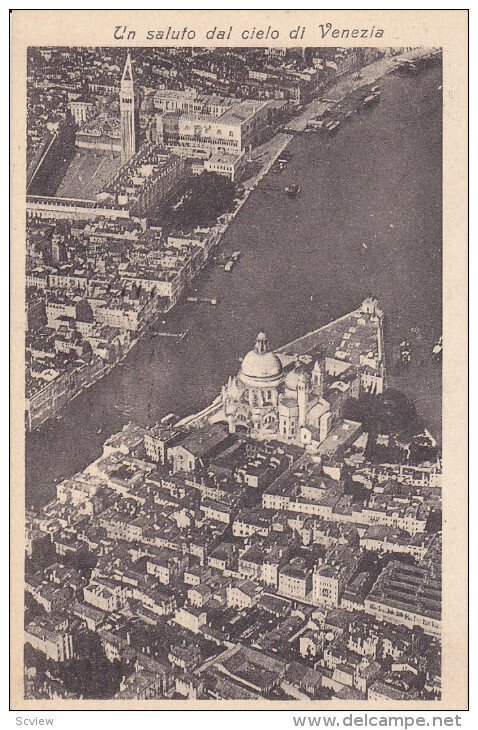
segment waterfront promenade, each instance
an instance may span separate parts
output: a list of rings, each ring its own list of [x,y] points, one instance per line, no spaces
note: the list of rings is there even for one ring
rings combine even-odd
[[[329,86],[320,99],[315,99],[307,105],[301,114],[297,116],[287,124],[287,130],[293,133],[303,132],[310,121],[330,107],[336,102],[341,100],[346,96],[362,87],[374,83],[387,74],[402,60],[411,60],[426,55],[434,50],[429,48],[419,48],[397,56],[385,56],[360,69],[360,75],[354,73],[343,76]]]

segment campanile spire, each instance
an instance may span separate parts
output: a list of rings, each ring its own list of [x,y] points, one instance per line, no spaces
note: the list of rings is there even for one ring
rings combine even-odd
[[[121,127],[121,136],[122,150],[121,155],[122,163],[125,164],[135,153],[137,149],[136,141],[137,137],[135,107],[135,97],[131,56],[128,52],[120,84],[120,105]]]

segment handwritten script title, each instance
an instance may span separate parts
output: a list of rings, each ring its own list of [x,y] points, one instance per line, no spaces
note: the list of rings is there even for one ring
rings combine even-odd
[[[253,26],[246,28],[237,28],[233,26],[216,26],[200,31],[188,26],[178,27],[171,26],[143,31],[139,31],[126,25],[116,25],[113,30],[113,38],[117,41],[156,41],[160,42],[183,41],[196,41],[200,42],[209,41],[217,42],[238,41],[266,41],[289,40],[293,41],[339,39],[379,39],[384,37],[384,29],[374,26],[361,28],[355,27],[339,28],[328,22],[313,28],[297,25],[286,31],[277,29],[270,25],[264,26]]]

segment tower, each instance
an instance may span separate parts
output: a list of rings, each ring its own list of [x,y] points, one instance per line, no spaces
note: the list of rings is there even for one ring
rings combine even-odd
[[[122,146],[121,157],[122,164],[127,163],[137,150],[137,129],[134,86],[132,71],[132,65],[130,53],[128,52],[120,84],[120,105],[121,127],[121,142]]]
[[[298,416],[298,422],[299,428],[306,425],[307,419],[308,391],[307,375],[301,371],[298,377],[297,388]]]
[[[324,388],[325,368],[325,354],[322,350],[318,352],[316,361],[315,361],[312,373],[312,387],[315,393],[320,397],[322,397]]]
[[[53,262],[58,263],[62,263],[67,261],[67,251],[63,236],[58,233],[54,233],[52,237],[51,244],[51,253]]]

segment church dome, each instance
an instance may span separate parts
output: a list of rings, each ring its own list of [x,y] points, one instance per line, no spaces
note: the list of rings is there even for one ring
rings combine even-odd
[[[242,362],[240,377],[246,384],[258,387],[262,385],[266,387],[279,380],[282,374],[282,363],[278,356],[274,353],[269,351],[267,338],[264,333],[259,333],[254,347],[251,351],[247,353]]]
[[[241,372],[250,377],[263,379],[264,378],[275,377],[281,374],[282,370],[282,365],[278,356],[271,352],[268,352],[262,355],[255,352],[255,350],[251,350],[244,358],[242,363]]]
[[[303,380],[306,375],[306,371],[302,364],[299,364],[292,370],[288,373],[286,377],[284,382],[286,390],[290,394],[296,395],[298,387],[299,380]]]

